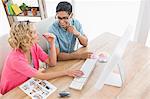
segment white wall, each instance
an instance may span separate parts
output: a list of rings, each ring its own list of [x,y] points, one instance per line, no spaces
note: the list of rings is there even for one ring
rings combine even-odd
[[[134,40],[137,41],[137,42],[143,44],[144,46],[146,42],[147,44],[146,45],[149,43],[150,44],[148,41],[149,41],[148,34],[150,27],[150,0],[141,0],[140,9],[139,10],[139,14],[136,27]]]
[[[5,13],[3,5],[1,0],[0,1],[0,29],[1,27],[0,32],[0,36],[5,35],[3,34],[9,33],[9,29],[10,29],[9,23],[7,19],[6,13]],[[0,46],[1,46],[1,45],[0,44]]]
[[[38,0],[12,0],[13,2],[14,3],[19,5],[19,6],[23,3],[27,4],[29,7],[38,7]]]
[[[1,73],[4,61],[7,55],[10,50],[10,48],[8,42],[8,35],[6,34],[9,34],[10,27],[5,13],[4,10],[1,0],[0,1],[0,75],[1,77]]]
[[[116,35],[121,36],[128,25],[128,24],[132,25],[133,29],[134,32],[138,15],[140,0],[73,0],[74,3],[75,13],[74,13],[76,18],[79,19],[79,20],[83,26],[84,31],[88,37],[89,39],[89,41],[93,39],[102,33],[106,32],[110,32]],[[57,3],[63,0],[46,0],[47,9],[48,17],[53,16],[55,15],[55,11]],[[72,0],[67,0],[70,1]]]
[[[83,25],[84,30],[87,35],[91,41],[93,39],[102,33],[107,32],[113,33],[114,34],[120,36],[122,35],[126,28],[129,24],[133,27],[133,30],[135,30],[135,28],[137,20],[140,1],[141,0],[105,0],[83,1],[77,0],[79,1],[75,2],[75,16],[80,20]]]

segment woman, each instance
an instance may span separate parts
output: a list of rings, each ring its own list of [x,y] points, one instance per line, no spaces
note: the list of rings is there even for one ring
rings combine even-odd
[[[40,61],[44,62],[50,66],[52,66],[56,65],[56,56],[55,43],[55,39],[54,35],[47,33],[48,34],[44,36],[47,40],[51,46],[50,51],[50,56],[47,55],[41,48],[37,43],[37,35],[35,26],[31,23],[27,22],[19,22],[13,24],[10,31],[10,36],[8,40],[9,43],[12,48],[12,50],[6,59],[3,69],[2,74],[0,86],[0,90],[1,94],[4,94],[14,88],[18,86],[27,80],[32,77],[40,79],[46,80],[50,79],[67,75],[67,76],[71,76],[75,77],[77,76],[81,76],[84,74],[79,70],[70,70],[55,72],[51,72],[47,73],[38,71],[39,67],[39,61],[37,60],[42,60]]]

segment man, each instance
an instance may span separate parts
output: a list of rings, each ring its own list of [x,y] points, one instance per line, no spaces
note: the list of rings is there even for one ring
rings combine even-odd
[[[79,59],[83,59],[90,58],[90,57],[92,53],[90,52],[85,52],[79,53],[79,51],[74,51],[74,48],[76,43],[76,39],[78,39],[81,45],[85,47],[87,46],[88,42],[88,40],[85,34],[83,34],[82,26],[81,25],[78,20],[72,18],[73,16],[72,9],[72,5],[68,2],[63,1],[58,4],[56,8],[56,17],[55,15],[56,20],[50,27],[48,31],[49,33],[53,33],[56,37],[55,46],[56,44],[56,50],[58,58],[58,60],[62,60]]]

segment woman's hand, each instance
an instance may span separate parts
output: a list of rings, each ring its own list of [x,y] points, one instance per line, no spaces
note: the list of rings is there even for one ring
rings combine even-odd
[[[79,70],[67,70],[66,73],[67,76],[76,77],[80,77],[85,74],[81,71]]]
[[[38,70],[40,71],[39,72],[45,73],[46,71],[46,69],[42,68]]]
[[[44,32],[43,37],[45,37],[49,43],[54,43],[55,41],[55,35],[51,33],[45,33]]]

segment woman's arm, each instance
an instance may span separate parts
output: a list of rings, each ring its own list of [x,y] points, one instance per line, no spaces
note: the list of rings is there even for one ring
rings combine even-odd
[[[55,43],[50,43],[51,47],[50,48],[50,54],[49,58],[45,61],[49,66],[55,66],[57,62],[57,58],[56,53]]]
[[[43,36],[46,38],[50,45],[50,54],[49,58],[44,62],[46,63],[50,66],[55,66],[57,61],[57,58],[55,44],[55,36],[54,35],[49,33],[45,33]]]
[[[45,73],[38,71],[36,75],[32,77],[44,80],[47,80],[59,77],[65,76],[78,77],[82,76],[83,74],[83,72],[79,70],[67,70],[63,71],[54,72],[46,73],[45,71]]]
[[[3,96],[0,92],[0,98]]]

